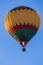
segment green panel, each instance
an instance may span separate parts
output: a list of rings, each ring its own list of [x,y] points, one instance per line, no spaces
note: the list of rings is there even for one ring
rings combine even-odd
[[[18,29],[14,31],[11,35],[14,39],[18,40],[19,39],[25,39],[29,40],[34,36],[36,32],[35,33],[32,29],[22,28],[23,29]]]
[[[15,33],[13,31],[11,35],[15,40],[18,40],[19,39]]]

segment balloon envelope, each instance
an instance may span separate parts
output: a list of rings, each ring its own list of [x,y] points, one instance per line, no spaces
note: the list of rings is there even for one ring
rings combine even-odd
[[[31,39],[37,32],[40,26],[40,19],[38,15],[35,10],[29,7],[24,6],[21,6],[17,7],[11,10],[7,15],[4,22],[5,27],[7,32],[17,41],[24,47],[26,46],[27,42],[31,40]]]

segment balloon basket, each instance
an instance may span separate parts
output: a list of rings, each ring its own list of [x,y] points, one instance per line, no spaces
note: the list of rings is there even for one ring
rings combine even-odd
[[[22,51],[25,52],[26,50],[26,48],[23,48]]]

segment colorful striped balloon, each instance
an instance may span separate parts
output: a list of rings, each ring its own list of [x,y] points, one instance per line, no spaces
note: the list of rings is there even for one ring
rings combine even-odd
[[[4,24],[7,32],[16,40],[22,45],[23,49],[23,51],[25,51],[24,47],[26,46],[27,42],[31,40],[31,39],[37,32],[40,26],[40,20],[39,16],[34,9],[33,9],[29,7],[24,6],[20,6],[18,7],[17,7],[11,10],[7,15],[4,21]]]

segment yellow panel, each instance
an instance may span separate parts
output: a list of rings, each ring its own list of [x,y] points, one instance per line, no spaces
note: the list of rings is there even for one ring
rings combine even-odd
[[[19,26],[20,22],[23,26],[24,22],[27,26],[28,22],[30,25],[32,24],[36,26],[38,29],[40,25],[40,19],[37,13],[31,10],[23,9],[25,10],[22,9],[20,10],[13,11],[9,13],[8,14],[6,17],[5,22],[5,26],[7,30],[11,28],[9,27],[13,27],[13,24],[15,27],[17,23]]]
[[[9,31],[10,27],[8,16],[9,15],[7,15],[4,21],[5,29],[6,27],[7,33]]]

